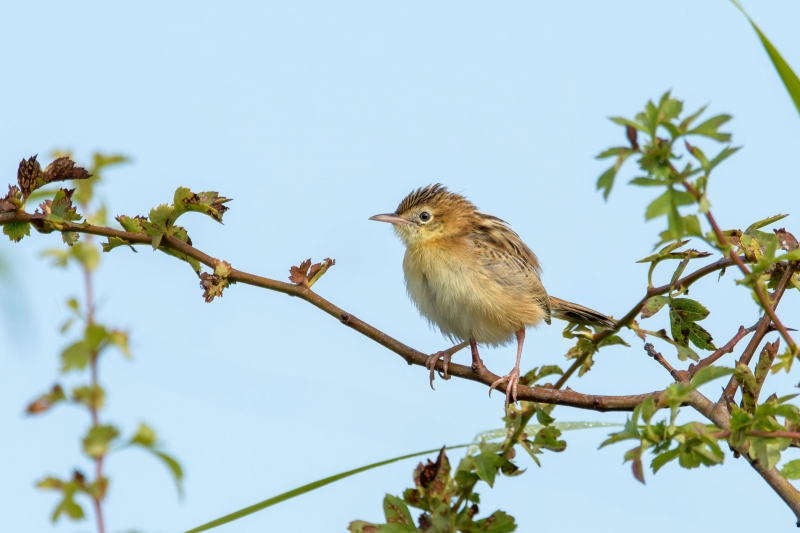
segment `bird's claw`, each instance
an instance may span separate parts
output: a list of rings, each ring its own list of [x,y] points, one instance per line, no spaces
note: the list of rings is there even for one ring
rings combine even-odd
[[[515,367],[510,373],[493,382],[490,387],[489,394],[491,397],[491,392],[497,387],[502,384],[505,384],[505,393],[506,397],[505,402],[505,407],[508,408],[509,404],[517,402],[517,389],[520,377],[520,373],[519,369]]]
[[[426,361],[426,367],[430,372],[430,387],[435,390],[433,386],[433,382],[435,378],[435,371],[436,362],[441,359],[443,364],[443,373],[440,371],[440,377],[445,380],[449,380],[450,378],[448,371],[448,366],[452,356],[451,352],[445,351],[440,351],[429,356]]]

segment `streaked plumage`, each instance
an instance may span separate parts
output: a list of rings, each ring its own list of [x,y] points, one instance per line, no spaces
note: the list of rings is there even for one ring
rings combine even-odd
[[[408,293],[424,317],[453,341],[470,341],[473,346],[473,366],[482,365],[475,344],[495,346],[506,344],[517,335],[519,356],[525,329],[550,322],[552,317],[599,327],[614,327],[614,320],[587,308],[558,299],[549,297],[540,280],[541,267],[535,254],[503,220],[481,212],[467,199],[437,184],[415,190],[402,200],[395,213],[371,217],[375,220],[390,222],[406,247],[403,266]],[[520,369],[517,364],[512,373],[495,383],[506,382],[507,401],[514,397]],[[441,357],[447,364],[450,356],[464,344],[431,356],[431,366]]]

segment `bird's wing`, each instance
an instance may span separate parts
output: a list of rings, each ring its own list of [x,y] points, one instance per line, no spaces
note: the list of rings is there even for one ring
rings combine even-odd
[[[482,215],[482,222],[471,233],[471,239],[472,251],[479,264],[491,274],[491,278],[497,283],[511,287],[521,288],[533,296],[546,312],[548,324],[551,311],[550,300],[540,280],[539,275],[541,269],[535,255],[512,229],[508,227],[505,222],[489,215]]]

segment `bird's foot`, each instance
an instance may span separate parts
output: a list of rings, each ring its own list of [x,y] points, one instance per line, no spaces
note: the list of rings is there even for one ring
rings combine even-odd
[[[505,407],[508,408],[509,404],[517,402],[517,388],[520,377],[520,372],[519,368],[515,366],[515,368],[508,374],[493,382],[490,387],[489,394],[491,397],[491,392],[500,385],[505,384],[505,392],[506,398],[505,403]]]
[[[486,369],[479,355],[477,345],[475,341],[471,339],[470,343],[471,347],[472,361],[471,368],[473,372],[478,373]]]
[[[449,363],[452,357],[452,353],[451,350],[443,350],[435,353],[429,356],[426,361],[426,367],[430,372],[430,385],[432,389],[434,389],[433,384],[435,377],[435,368],[437,361],[442,360],[443,372],[440,372],[440,377],[445,380],[449,380],[450,377],[447,371]]]

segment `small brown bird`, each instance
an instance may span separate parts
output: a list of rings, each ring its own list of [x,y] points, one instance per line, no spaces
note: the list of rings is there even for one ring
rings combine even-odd
[[[371,220],[391,223],[406,247],[403,267],[408,293],[422,315],[447,337],[461,343],[430,356],[427,361],[432,386],[436,361],[443,359],[444,379],[448,379],[447,367],[452,355],[467,345],[471,346],[473,371],[483,367],[476,344],[499,346],[517,340],[516,364],[510,373],[491,384],[490,391],[505,384],[506,404],[516,401],[525,328],[551,322],[551,317],[590,326],[613,328],[616,324],[613,319],[585,307],[549,296],[540,280],[541,268],[534,253],[502,219],[481,212],[463,196],[449,191],[439,183],[415,190],[403,199],[394,213],[372,216]]]

